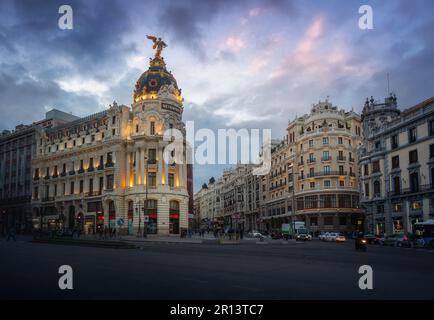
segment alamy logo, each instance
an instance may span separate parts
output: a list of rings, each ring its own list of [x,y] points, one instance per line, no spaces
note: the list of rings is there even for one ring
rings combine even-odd
[[[362,275],[359,280],[358,284],[360,289],[363,290],[369,289],[373,289],[373,271],[371,266],[367,265],[363,265],[359,267],[358,273]]]
[[[358,12],[363,15],[359,18],[358,24],[360,29],[363,30],[369,30],[373,29],[373,11],[371,6],[367,5],[362,5],[361,7],[360,5]]]
[[[69,30],[73,29],[73,10],[71,6],[69,5],[63,5],[59,7],[58,13],[62,15],[58,18],[58,25],[59,29],[64,30],[70,29]]]
[[[59,267],[58,273],[63,275],[59,278],[58,284],[60,289],[63,290],[67,289],[72,291],[73,287],[73,270],[71,266],[67,265],[63,265]]]

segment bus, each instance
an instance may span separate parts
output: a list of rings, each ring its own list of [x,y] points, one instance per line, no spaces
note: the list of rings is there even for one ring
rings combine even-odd
[[[422,245],[424,246],[428,246],[434,248],[434,219],[430,219],[425,222],[418,222],[414,224],[414,231],[418,239],[417,242]]]

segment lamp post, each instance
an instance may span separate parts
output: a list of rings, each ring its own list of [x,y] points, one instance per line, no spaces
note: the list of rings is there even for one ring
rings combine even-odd
[[[141,213],[140,206],[141,206],[140,202],[136,202],[135,207],[136,215],[140,216],[139,217],[139,224],[137,233],[137,237],[140,237],[141,233]]]

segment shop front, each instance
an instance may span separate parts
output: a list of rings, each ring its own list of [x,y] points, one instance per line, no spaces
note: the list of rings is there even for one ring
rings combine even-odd
[[[95,224],[96,226],[95,219],[95,215],[86,215],[85,218],[84,230],[85,234],[90,235],[95,234]]]
[[[179,234],[179,202],[174,200],[173,200],[171,201],[170,202],[170,210],[169,215],[170,213],[169,220],[169,233],[172,234]]]
[[[145,207],[145,213],[148,217],[148,221],[146,225],[147,234],[157,234],[158,230],[157,225],[158,220],[157,215],[157,210],[158,212],[157,205],[157,200],[151,199],[147,200],[147,204]]]

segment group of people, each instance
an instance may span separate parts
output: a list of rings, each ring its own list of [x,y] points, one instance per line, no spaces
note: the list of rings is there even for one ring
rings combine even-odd
[[[104,240],[108,239],[115,238],[117,237],[117,233],[116,228],[110,228],[107,226],[101,227],[103,226],[98,226],[97,229],[98,238],[101,240],[103,239]]]

